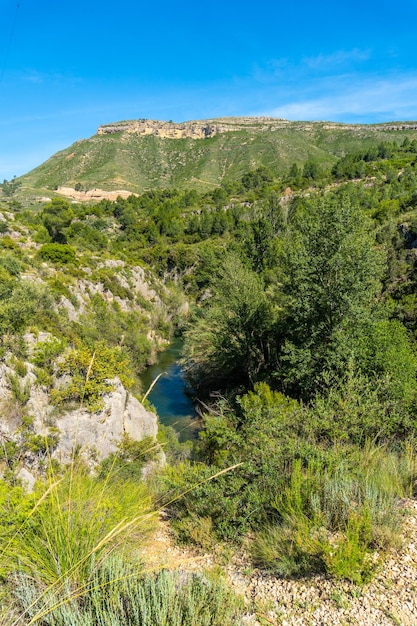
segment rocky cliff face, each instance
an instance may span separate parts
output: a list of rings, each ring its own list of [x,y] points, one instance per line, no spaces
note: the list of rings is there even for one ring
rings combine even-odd
[[[291,122],[282,118],[264,117],[225,117],[205,120],[177,123],[145,119],[133,120],[112,123],[100,126],[97,131],[98,135],[118,133],[125,133],[136,134],[141,136],[152,135],[162,138],[177,139],[185,138],[202,139],[212,137],[218,134],[242,130],[273,131],[290,126],[295,130],[311,131],[318,122]],[[396,131],[417,129],[417,123],[413,122],[385,124],[376,125],[374,129]],[[334,128],[343,129],[358,130],[364,126],[329,122],[323,122],[321,127],[325,130],[330,130]]]
[[[112,391],[103,396],[103,410],[92,413],[81,407],[57,412],[56,407],[51,404],[49,395],[45,388],[37,384],[32,364],[26,363],[28,373],[18,381],[21,391],[26,390],[27,397],[22,411],[22,402],[17,400],[13,382],[13,378],[17,379],[15,372],[5,364],[0,364],[0,403],[3,416],[0,422],[0,443],[13,442],[20,448],[19,469],[26,475],[29,470],[35,476],[47,456],[63,464],[71,462],[74,452],[91,467],[115,452],[125,436],[138,442],[147,437],[155,438],[158,430],[157,416],[148,410],[132,395],[123,386],[118,378],[111,380]],[[44,446],[48,439],[48,449]]]
[[[142,404],[124,388],[117,378],[111,381],[114,387],[113,391],[103,397],[104,407],[99,413],[90,413],[82,409],[65,412],[55,420],[55,426],[59,432],[59,440],[52,456],[62,463],[69,463],[75,447],[79,448],[81,456],[87,461],[100,461],[116,451],[120,443],[125,435],[138,442],[146,437],[156,438],[158,428],[156,415],[146,410]]]
[[[281,175],[285,174],[295,161],[301,165],[312,155],[316,155],[325,168],[331,167],[342,154],[345,143],[353,150],[387,141],[398,141],[398,134],[406,135],[412,141],[417,128],[415,121],[368,125],[364,124],[351,125],[326,121],[293,121],[269,117],[223,117],[215,119],[194,120],[181,123],[144,119],[121,121],[101,125],[94,136],[80,141],[54,155],[47,161],[20,179],[22,185],[17,198],[38,189],[43,198],[48,188],[77,201],[97,201],[103,198],[113,199],[158,188],[195,189],[200,191],[214,189],[225,181],[239,181],[244,172],[264,166]]]
[[[182,138],[201,139],[208,138],[220,133],[236,131],[253,128],[275,130],[289,123],[285,120],[280,118],[258,117],[240,117],[236,118],[223,118],[195,121],[190,121],[179,123],[142,119],[113,123],[100,126],[97,131],[97,135],[109,134],[123,132],[132,133],[140,135],[152,135],[163,138],[178,139]]]
[[[102,407],[98,412],[89,411],[78,403],[58,405],[51,401],[51,391],[67,385],[69,374],[62,375],[58,373],[58,363],[54,363],[54,372],[49,382],[39,379],[39,369],[34,364],[32,358],[36,347],[55,339],[48,331],[27,332],[21,339],[24,358],[17,359],[11,351],[3,355],[0,364],[0,476],[8,467],[31,489],[36,476],[45,466],[45,462],[51,458],[63,464],[69,463],[75,451],[91,468],[117,450],[125,435],[136,442],[148,437],[155,439],[158,428],[157,416],[148,410],[124,387],[118,377],[108,381],[107,392],[102,395]],[[139,266],[127,267],[122,260],[107,259],[95,265],[96,276],[88,266],[80,270],[80,277],[72,279],[68,294],[55,301],[56,311],[72,322],[77,322],[81,316],[91,310],[91,300],[99,296],[108,307],[116,306],[122,312],[138,311],[144,320],[144,332],[149,328],[147,338],[156,350],[164,341],[153,326],[152,319],[156,312],[164,320],[165,311],[155,282],[152,286],[144,269]],[[43,279],[56,275],[56,269],[43,265]],[[38,275],[32,272],[25,279],[42,283]],[[107,284],[101,282],[102,276],[113,279]],[[163,462],[165,455],[161,452],[158,459]],[[160,294],[164,296],[164,287],[160,284]]]

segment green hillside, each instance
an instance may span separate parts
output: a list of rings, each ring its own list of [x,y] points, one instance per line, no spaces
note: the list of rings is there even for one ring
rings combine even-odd
[[[131,122],[109,125],[106,132],[78,141],[68,148],[57,153],[44,163],[19,179],[22,183],[22,191],[53,190],[60,186],[77,187],[86,190],[98,188],[110,191],[122,189],[138,193],[158,187],[169,188],[193,188],[201,191],[210,189],[226,181],[237,181],[246,172],[264,165],[279,175],[287,172],[292,163],[303,164],[308,158],[314,158],[320,166],[327,168],[349,151],[378,144],[382,141],[402,142],[407,136],[413,139],[416,135],[415,126],[408,123],[404,131],[391,130],[392,125],[348,125],[317,122],[294,122],[278,121],[274,126],[270,118],[230,118],[228,125],[223,118],[220,132],[206,138],[170,138],[158,135],[154,128],[147,134],[125,130]],[[175,128],[184,128],[190,122],[182,126],[171,124]],[[170,123],[156,123],[166,126]]]
[[[234,626],[314,622],[313,605],[332,624],[346,624],[347,611],[360,605],[379,610],[359,623],[388,624],[380,616],[395,615],[392,623],[411,624],[417,605],[409,583],[415,580],[417,522],[417,133],[410,123],[398,129],[246,120],[227,123],[223,120],[183,125],[140,120],[103,126],[93,139],[80,142],[20,180],[4,181],[0,190],[0,626],[98,626]],[[183,347],[176,364],[183,370],[198,412],[195,439],[183,441],[184,428],[158,422],[142,374],[174,337]],[[128,155],[154,188],[137,195],[84,203],[49,197],[56,191],[28,190],[28,182],[48,185],[47,176],[82,166],[103,188],[112,173],[114,185],[127,186],[128,176],[116,178]],[[159,165],[181,189],[157,187]],[[191,173],[223,185],[192,189]],[[283,175],[268,159],[286,159]],[[87,185],[75,176],[57,183]],[[180,405],[174,393],[164,391],[165,399]],[[127,150],[134,144],[148,147],[139,153]],[[256,167],[255,155],[270,165]]]

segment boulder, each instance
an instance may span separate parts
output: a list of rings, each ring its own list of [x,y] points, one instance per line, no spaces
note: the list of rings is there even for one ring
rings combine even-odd
[[[59,432],[59,440],[52,456],[62,463],[68,463],[71,459],[75,448],[85,460],[92,462],[100,461],[116,451],[124,436],[128,435],[131,439],[139,441],[146,437],[156,437],[158,428],[157,423],[157,417],[154,413],[147,411],[141,403],[124,388],[121,381],[117,378],[112,381],[115,389],[103,397],[105,406],[100,412],[90,413],[83,409],[79,409],[66,412],[56,418],[55,425]]]

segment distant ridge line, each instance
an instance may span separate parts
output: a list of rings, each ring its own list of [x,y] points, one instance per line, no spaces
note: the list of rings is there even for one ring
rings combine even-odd
[[[361,128],[365,127],[395,131],[410,130],[417,130],[417,122],[393,122],[378,124],[349,124],[334,122],[295,122],[282,118],[262,116],[258,117],[228,117],[200,120],[187,121],[178,123],[171,121],[163,121],[147,119],[128,120],[101,125],[97,130],[97,135],[102,135],[118,133],[128,133],[142,136],[151,135],[163,138],[178,139],[186,138],[197,139],[206,139],[225,132],[234,132],[251,128],[255,129],[274,130],[291,126],[301,130],[309,130],[315,125],[320,124],[324,129],[339,128]]]
[[[106,124],[99,127],[97,131],[97,135],[110,134],[124,132],[141,135],[152,135],[167,138],[179,139],[184,138],[191,138],[195,139],[208,138],[221,133],[242,130],[250,128],[258,128],[264,126],[273,130],[291,123],[283,118],[261,117],[231,117],[229,118],[223,118],[189,121],[177,123],[172,121],[164,121],[145,119],[130,120]]]
[[[300,169],[311,158],[322,168],[328,169],[349,152],[368,149],[383,142],[401,143],[406,138],[412,141],[417,140],[417,120],[390,120],[377,124],[349,124],[327,121],[291,121],[283,118],[246,116],[242,117],[226,117],[180,122],[143,119],[118,121],[100,126],[95,134],[87,139],[81,139],[65,149],[53,155],[45,162],[21,178],[23,194],[38,193],[43,197],[49,197],[49,192],[65,189],[77,190],[81,202],[93,193],[95,202],[97,195],[120,190],[139,194],[151,189],[213,189],[226,182],[239,182],[247,172],[264,167],[281,176],[287,175],[294,162]]]

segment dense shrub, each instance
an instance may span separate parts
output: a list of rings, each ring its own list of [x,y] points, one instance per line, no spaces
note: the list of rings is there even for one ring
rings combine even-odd
[[[104,394],[113,390],[114,386],[110,381],[117,375],[125,386],[130,387],[133,382],[129,375],[128,363],[120,349],[116,348],[109,348],[103,343],[99,343],[93,351],[85,346],[69,351],[59,366],[58,375],[70,377],[70,380],[57,389],[51,390],[51,399],[57,404],[65,402],[77,403],[92,412],[101,410],[104,405],[102,398]]]
[[[54,243],[48,243],[43,245],[40,249],[39,253],[42,259],[53,262],[53,263],[62,264],[74,263],[76,259],[76,254],[74,248],[66,244]]]

